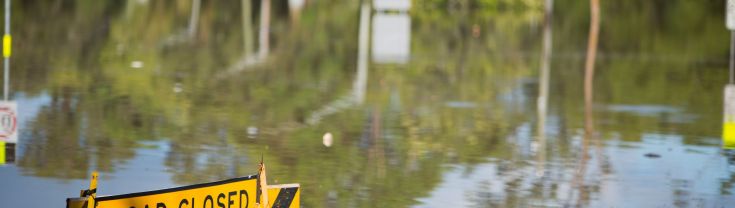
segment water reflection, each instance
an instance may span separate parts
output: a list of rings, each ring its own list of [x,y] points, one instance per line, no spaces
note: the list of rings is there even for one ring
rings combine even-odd
[[[201,8],[201,0],[192,0],[191,7],[191,12],[188,29],[188,36],[191,38],[195,37],[199,23],[199,16]]]
[[[306,0],[288,0],[290,15],[292,19],[291,21],[295,24],[297,24],[301,16],[301,13],[304,7],[305,6]]]
[[[242,32],[243,44],[241,56],[224,70],[219,72],[216,77],[219,80],[224,79],[230,76],[237,76],[238,74],[248,70],[254,69],[254,66],[264,63],[269,51],[270,45],[270,34],[269,30],[270,24],[270,1],[266,0],[261,3],[261,7],[259,12],[261,21],[258,35],[259,43],[257,54],[254,51],[254,38],[252,14],[252,4],[251,0],[241,0]]]
[[[260,16],[260,20],[259,39],[259,45],[258,58],[263,59],[269,53],[270,47],[270,43],[269,39],[270,39],[271,9],[271,0],[261,0]]]
[[[31,97],[49,97],[38,112],[29,112],[15,167],[0,168],[0,175],[17,180],[1,180],[1,187],[13,187],[0,197],[14,208],[39,190],[15,181],[47,183],[49,200],[75,194],[90,170],[102,170],[100,194],[113,194],[202,182],[253,173],[262,154],[269,166],[269,180],[298,181],[305,187],[302,200],[304,207],[511,206],[673,206],[688,201],[690,206],[724,206],[733,200],[733,169],[726,156],[719,151],[721,110],[712,104],[721,103],[722,65],[716,57],[727,50],[717,39],[723,35],[707,23],[721,18],[716,12],[689,16],[692,22],[669,19],[664,13],[709,11],[712,4],[677,1],[664,8],[642,1],[601,2],[606,24],[601,25],[601,50],[594,85],[595,134],[586,134],[583,95],[582,53],[589,20],[587,1],[556,1],[553,38],[537,25],[545,13],[543,2],[519,1],[498,5],[491,1],[420,1],[411,6],[405,40],[410,58],[399,64],[379,64],[370,56],[375,23],[368,5],[355,1],[309,1],[295,27],[286,1],[273,1],[271,10],[264,10],[261,1],[251,1],[250,9],[236,1],[201,1],[196,41],[177,44],[162,44],[191,19],[191,1],[132,3],[90,1],[82,3],[17,3],[27,16],[17,33],[31,41],[17,49],[19,71],[13,74],[14,88]],[[261,11],[271,11],[268,56],[261,64],[232,67],[261,48],[255,48],[255,27],[261,27]],[[690,51],[680,59],[629,59],[605,55],[609,51],[640,57]],[[665,110],[650,114],[614,106],[663,106]],[[643,20],[651,16],[686,33]],[[703,43],[686,47],[680,45],[695,36]],[[543,113],[533,99],[547,97]],[[533,152],[534,134],[539,135],[540,152]],[[340,109],[313,120],[321,109]],[[39,200],[32,205],[49,207],[59,203]],[[324,145],[325,131],[334,136],[330,147]],[[545,96],[535,94],[537,87],[549,86]],[[144,63],[139,69],[129,67],[134,60]],[[544,68],[549,69],[547,83],[542,80]],[[339,100],[350,100],[348,107],[340,107]],[[652,152],[662,156],[654,159],[643,156]],[[30,101],[20,101],[19,106],[29,106]],[[60,27],[55,21],[70,23]],[[697,26],[703,30],[685,30]]]
[[[252,56],[254,49],[253,27],[252,12],[252,0],[241,0],[242,12],[242,19],[243,47],[244,57],[248,57]]]
[[[598,43],[600,15],[599,0],[590,0],[590,26],[587,51],[585,61],[584,96],[584,135],[582,139],[582,147],[581,147],[579,163],[577,166],[572,187],[576,190],[576,202],[573,204],[580,207],[584,204],[588,204],[590,199],[590,192],[598,192],[593,189],[598,189],[598,183],[588,183],[585,179],[589,157],[589,143],[592,142],[599,144],[599,140],[595,137],[593,107],[593,90],[595,66]]]
[[[311,113],[307,121],[307,124],[314,125],[319,123],[324,117],[337,113],[353,106],[363,104],[367,92],[368,76],[368,58],[369,54],[368,47],[371,16],[372,10],[369,2],[365,1],[360,5],[360,13],[358,37],[358,46],[356,74],[353,83],[351,95],[344,96],[328,104],[316,111]]]
[[[537,112],[538,116],[537,121],[537,134],[538,140],[536,150],[537,148],[537,176],[543,176],[545,171],[546,155],[547,144],[546,139],[546,120],[548,104],[548,96],[550,65],[550,61],[552,54],[553,4],[553,0],[545,0],[545,13],[544,17],[542,51],[539,82],[539,94],[537,100]]]

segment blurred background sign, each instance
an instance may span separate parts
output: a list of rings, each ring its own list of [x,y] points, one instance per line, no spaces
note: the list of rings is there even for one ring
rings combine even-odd
[[[393,14],[377,13],[373,18],[373,26],[372,59],[377,63],[391,63],[404,64],[409,60],[410,52],[410,35],[411,21],[409,16],[404,13]]]
[[[17,143],[17,103],[10,101],[0,102],[0,140],[7,143]]]
[[[379,11],[393,10],[398,11],[408,11],[411,7],[411,1],[409,0],[374,0],[373,3],[375,9]]]
[[[15,151],[17,140],[17,104],[12,101],[0,101],[0,165],[10,164],[14,163],[15,159]]]

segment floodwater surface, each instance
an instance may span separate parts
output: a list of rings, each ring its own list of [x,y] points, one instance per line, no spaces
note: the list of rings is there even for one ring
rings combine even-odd
[[[719,1],[646,1],[628,0],[602,1],[600,28],[591,112],[585,115],[583,80],[590,17],[588,1],[555,0],[552,14],[546,15],[543,1],[473,1],[439,0],[413,1],[410,6],[387,11],[363,5],[360,1],[329,0],[307,1],[271,1],[270,21],[261,21],[261,1],[203,1],[194,14],[192,1],[71,1],[13,1],[12,26],[14,44],[11,68],[11,99],[18,103],[19,133],[15,162],[0,167],[0,201],[3,207],[60,207],[88,186],[91,171],[100,171],[98,195],[110,195],[174,187],[255,174],[262,157],[268,166],[268,183],[300,183],[302,207],[723,207],[735,204],[735,153],[722,149],[723,89],[728,80],[729,35],[724,23],[724,3]],[[260,33],[262,23],[268,24],[268,33]]]

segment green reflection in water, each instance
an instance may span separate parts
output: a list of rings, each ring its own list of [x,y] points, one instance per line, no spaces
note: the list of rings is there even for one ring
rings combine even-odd
[[[148,148],[141,141],[166,140],[169,147],[162,149],[166,169],[177,184],[190,184],[254,173],[261,154],[265,154],[273,183],[300,182],[305,187],[302,197],[304,207],[398,207],[414,205],[440,183],[449,163],[471,169],[478,164],[500,161],[500,175],[520,174],[534,158],[521,148],[528,145],[531,136],[519,135],[519,126],[535,117],[526,80],[537,75],[543,1],[471,1],[431,0],[416,2],[411,13],[411,61],[404,65],[371,65],[364,104],[347,107],[310,125],[309,116],[351,93],[357,62],[359,1],[313,1],[296,18],[290,16],[286,1],[272,1],[271,52],[262,62],[227,71],[253,51],[245,52],[243,31],[257,32],[257,28],[243,28],[240,1],[203,1],[196,37],[184,39],[189,20],[191,1],[77,1],[32,2],[24,1],[15,5],[17,40],[17,69],[12,72],[13,90],[31,95],[48,94],[52,99],[28,125],[24,148],[17,164],[26,175],[64,179],[82,179],[94,169],[109,173],[135,156],[135,149]],[[659,132],[684,135],[684,144],[712,145],[701,138],[719,136],[722,77],[727,49],[721,6],[718,2],[662,1],[603,1],[600,46],[595,89],[597,122],[604,141],[618,134],[622,140],[640,142],[642,132]],[[550,172],[567,173],[575,168],[569,164],[580,154],[572,139],[583,124],[582,80],[583,58],[589,14],[587,1],[555,1],[554,45],[550,92],[550,114],[561,117],[559,135],[548,140]],[[568,181],[564,177],[538,178],[529,189],[520,178],[504,181],[507,195],[499,199],[478,194],[469,200],[477,204],[523,206],[526,191],[538,198],[553,198]],[[652,116],[624,106],[657,105],[675,109],[654,111]],[[335,145],[324,148],[320,137],[328,131],[335,135]],[[253,27],[258,27],[259,1],[251,4]],[[590,182],[585,190],[595,193],[600,191],[600,182]]]

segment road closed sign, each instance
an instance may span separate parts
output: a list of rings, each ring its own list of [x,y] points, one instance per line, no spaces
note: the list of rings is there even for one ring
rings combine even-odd
[[[300,203],[300,186],[296,184],[274,185],[266,185],[265,192],[271,197],[263,197],[263,191],[258,192],[258,175],[249,176],[208,183],[144,192],[133,193],[118,195],[93,197],[95,206],[89,206],[90,197],[70,198],[67,199],[67,208],[256,208],[260,207],[287,208],[298,208]],[[97,192],[96,188],[89,190],[84,190],[83,193],[92,194]],[[268,200],[266,204],[261,200]]]
[[[726,25],[729,30],[735,30],[735,0],[727,0],[726,13]]]
[[[8,143],[16,143],[17,141],[18,128],[17,113],[17,105],[15,102],[7,101],[0,101],[0,141]]]
[[[255,176],[250,176],[209,183],[160,190],[109,196],[101,196],[96,198],[96,207],[101,208],[205,208],[243,208],[254,207],[256,194],[257,181]],[[93,206],[86,206],[90,208]]]

